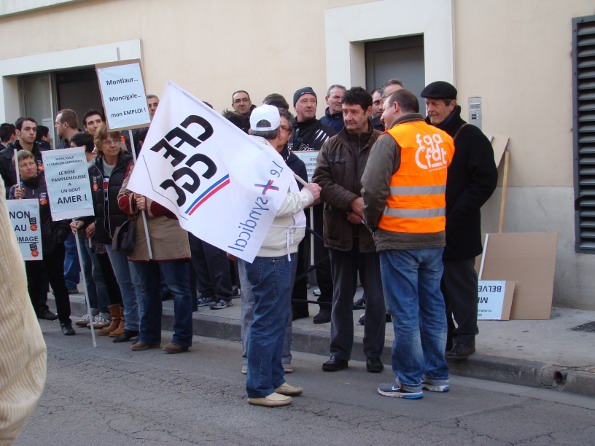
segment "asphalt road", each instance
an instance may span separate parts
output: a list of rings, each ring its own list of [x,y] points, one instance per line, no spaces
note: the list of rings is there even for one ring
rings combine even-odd
[[[595,398],[458,377],[451,378],[451,392],[444,394],[426,393],[423,399],[407,401],[379,396],[375,391],[378,383],[393,380],[390,369],[379,375],[366,373],[364,363],[352,361],[348,370],[335,373],[325,373],[319,368],[326,358],[310,354],[294,353],[295,374],[287,375],[287,382],[305,387],[304,395],[295,399],[291,407],[272,409],[250,406],[245,401],[245,377],[241,373],[241,348],[238,343],[195,337],[192,352],[170,356],[159,349],[133,353],[127,344],[113,344],[109,338],[98,338],[98,348],[92,348],[90,331],[78,329],[75,337],[61,336],[57,322],[40,321],[48,347],[48,377],[46,387],[38,406],[15,445],[24,446],[47,445],[142,445],[146,446],[169,445],[359,445],[595,445]],[[163,332],[163,343],[169,341],[170,333]]]

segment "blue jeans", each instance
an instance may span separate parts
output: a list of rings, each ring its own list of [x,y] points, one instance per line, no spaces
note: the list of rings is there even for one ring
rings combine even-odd
[[[67,288],[72,289],[76,288],[80,280],[80,267],[76,244],[73,233],[70,233],[64,242],[65,251],[64,268],[64,277]]]
[[[437,381],[448,381],[448,369],[445,358],[445,350],[447,335],[447,328],[444,299],[440,289],[440,284],[443,271],[442,257],[443,248],[432,249],[390,250],[380,252],[381,272],[384,293],[387,309],[393,317],[395,339],[393,344],[392,359],[393,372],[406,390],[420,391],[423,377]]]
[[[245,267],[243,263],[238,263],[238,270],[239,276],[242,284],[240,297],[241,301],[241,332],[242,354],[242,361],[243,365],[247,365],[248,361],[247,356],[247,337],[254,318],[254,310],[255,298],[250,284],[247,279]],[[282,364],[291,364],[292,357],[291,352],[292,322],[291,311],[291,305],[288,307],[289,313],[285,329],[282,356]],[[293,262],[292,266],[294,270],[292,276],[295,277],[297,262]]]
[[[271,394],[285,382],[282,361],[282,357],[285,329],[290,313],[289,309],[292,290],[292,285],[297,256],[294,252],[289,260],[287,256],[275,257],[256,257],[251,264],[239,259],[240,264],[245,270],[245,277],[240,277],[242,291],[247,286],[251,287],[254,298],[254,318],[247,337],[247,377],[246,386],[248,397],[253,398],[262,398]]]
[[[127,256],[119,252],[113,250],[111,245],[107,244],[106,249],[116,278],[121,292],[122,302],[124,309],[124,326],[126,330],[133,331],[139,331],[141,309],[139,308],[142,304],[137,295],[131,279],[131,270],[130,266],[133,262],[128,262]]]
[[[162,301],[161,296],[161,274],[167,286],[174,297],[174,331],[172,342],[183,347],[190,347],[192,343],[192,298],[189,283],[189,261],[165,261],[159,262],[149,261],[147,262],[130,262],[134,284],[137,288],[139,299],[142,303],[142,309],[140,325],[140,331],[138,339],[150,344],[158,344],[161,340]]]

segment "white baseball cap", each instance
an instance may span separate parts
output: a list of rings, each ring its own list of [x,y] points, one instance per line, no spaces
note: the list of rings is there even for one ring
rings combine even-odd
[[[265,104],[255,108],[252,112],[250,118],[250,129],[256,131],[269,131],[276,130],[280,125],[280,115],[277,107]]]

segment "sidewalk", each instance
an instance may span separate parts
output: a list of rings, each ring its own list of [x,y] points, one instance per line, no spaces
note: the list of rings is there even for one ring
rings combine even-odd
[[[451,374],[534,387],[548,388],[595,397],[595,312],[562,308],[552,308],[551,320],[479,321],[480,333],[476,340],[477,352],[465,362],[449,362]],[[240,299],[233,299],[233,306],[220,310],[213,310],[203,307],[193,314],[195,335],[240,341]],[[321,355],[321,366],[329,353],[330,323],[319,325],[312,324],[312,317],[318,313],[318,306],[311,304],[309,310],[311,318],[294,321],[292,350],[317,354]],[[354,310],[355,336],[352,360],[365,360],[362,347],[363,327],[356,322],[363,310]],[[385,349],[382,359],[386,366],[390,369],[391,347],[394,336],[392,324],[387,324]],[[82,294],[71,295],[73,322],[86,311]],[[173,330],[173,301],[164,301],[163,330]],[[590,331],[572,331],[574,327],[594,321]],[[309,300],[316,300],[309,290]],[[360,287],[356,299],[362,295]],[[242,363],[238,357],[238,366]]]

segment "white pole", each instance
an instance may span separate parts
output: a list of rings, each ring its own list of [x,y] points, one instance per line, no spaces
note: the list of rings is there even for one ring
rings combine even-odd
[[[487,253],[489,237],[489,233],[487,233],[485,237],[483,250],[481,259],[479,275],[479,280],[482,280],[485,258]]]
[[[149,260],[153,259],[152,249],[148,227],[146,215],[146,211],[141,211],[142,218],[148,251]],[[135,165],[137,160],[136,157],[136,153],[134,145],[133,135],[132,130],[128,129],[130,144],[134,163]]]
[[[87,313],[89,317],[89,322],[91,329],[92,339],[93,345],[96,349],[97,346],[95,334],[95,330],[93,322],[93,317],[91,313],[90,301],[89,301],[87,284],[85,275],[83,270],[82,278],[84,289],[85,299],[87,307]],[[78,230],[75,235],[75,239],[77,248],[77,252],[79,260],[81,267],[83,266],[80,243],[78,235]],[[73,217],[72,221],[74,224],[75,220]]]

